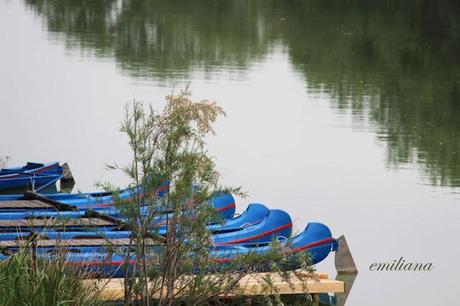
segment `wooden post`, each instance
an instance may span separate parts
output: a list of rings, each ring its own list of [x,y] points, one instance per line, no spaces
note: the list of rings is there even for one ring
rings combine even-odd
[[[75,184],[75,181],[69,166],[66,162],[62,165],[63,169],[63,176],[60,181],[60,188],[61,190],[65,190],[70,192]]]
[[[358,273],[358,271],[352,256],[346,240],[344,234],[338,238],[338,249],[335,254],[335,266],[338,273],[345,274],[354,274]]]

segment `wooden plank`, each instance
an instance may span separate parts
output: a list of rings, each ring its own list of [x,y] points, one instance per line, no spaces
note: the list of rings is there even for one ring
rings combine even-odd
[[[283,295],[290,294],[299,294],[307,292],[310,293],[321,293],[344,292],[344,286],[342,282],[328,279],[316,279],[310,278],[301,280],[294,277],[287,281],[276,275],[271,276],[274,286],[274,290],[270,292],[264,292],[264,280],[258,278],[254,279],[252,275],[244,278],[239,282],[243,293],[243,295],[261,295],[265,293],[278,293]]]
[[[296,273],[304,277],[308,277],[322,279],[328,279],[329,277],[330,276],[326,273],[322,272],[317,272],[312,275],[311,274],[310,272],[307,272],[303,270],[297,270]]]
[[[36,192],[30,191],[26,191],[23,196],[25,200],[38,200],[46,203],[51,205],[56,209],[60,211],[76,211],[77,207],[75,206],[59,202],[45,196]]]
[[[0,201],[0,210],[5,209],[3,210],[14,209],[55,209],[54,206],[38,200],[15,200],[13,201]]]
[[[62,219],[54,218],[45,218],[41,219],[37,218],[33,218],[29,219],[5,220],[0,220],[0,228],[19,228],[42,227],[51,227],[49,228],[58,227],[83,226],[115,226],[115,224],[109,221],[99,218],[67,218],[69,219],[61,218]]]
[[[248,296],[257,296],[267,294],[274,294],[275,291],[282,295],[291,294],[303,294],[308,293],[312,294],[327,293],[341,293],[345,291],[344,282],[322,278],[328,274],[321,273],[312,275],[304,273],[305,276],[301,280],[292,274],[288,283],[284,280],[276,273],[253,273],[242,278],[239,283],[240,289],[237,295]],[[95,285],[102,290],[101,297],[107,300],[118,300],[123,299],[124,287],[124,279],[103,279],[101,280],[85,280],[92,285]],[[274,291],[264,292],[265,284],[264,280],[269,276],[272,280]],[[227,295],[224,297],[232,297],[232,295]]]

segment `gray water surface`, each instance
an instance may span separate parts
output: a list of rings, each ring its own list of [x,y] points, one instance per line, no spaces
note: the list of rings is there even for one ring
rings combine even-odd
[[[195,99],[211,98],[225,107],[228,116],[217,123],[217,136],[209,139],[210,149],[215,156],[225,184],[243,185],[250,198],[239,200],[238,207],[241,212],[249,202],[259,202],[288,211],[295,221],[296,230],[301,231],[310,220],[327,223],[337,236],[345,234],[360,271],[346,305],[456,305],[460,303],[457,287],[460,222],[460,46],[460,5],[440,1],[277,1],[273,0],[195,1],[142,1],[0,0],[0,156],[11,156],[10,165],[33,161],[68,161],[77,180],[76,190],[93,191],[95,181],[109,181],[120,186],[129,183],[123,174],[105,171],[104,164],[110,162],[125,163],[131,159],[125,136],[118,131],[125,103],[135,99],[161,107],[167,94],[189,85]],[[434,262],[432,272],[368,272],[372,262],[390,262],[402,256],[409,261]],[[333,275],[333,256],[316,267]]]

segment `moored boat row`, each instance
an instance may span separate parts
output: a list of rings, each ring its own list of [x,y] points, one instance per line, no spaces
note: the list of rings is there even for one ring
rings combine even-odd
[[[126,255],[108,253],[108,245],[116,244],[118,248],[128,250],[131,233],[127,228],[119,225],[127,221],[115,205],[118,199],[129,200],[142,194],[142,190],[137,187],[124,190],[116,195],[102,192],[78,194],[59,193],[42,195],[32,202],[21,195],[12,195],[0,196],[0,249],[4,251],[0,258],[4,258],[21,248],[32,235],[41,239],[36,242],[36,252],[42,256],[47,256],[63,246],[70,251],[66,254],[69,265],[88,265],[96,270],[113,274],[119,273],[121,264]],[[240,256],[251,253],[258,254],[269,253],[275,246],[270,243],[275,239],[280,242],[278,246],[288,258],[293,258],[307,251],[313,264],[320,262],[331,252],[336,251],[338,246],[328,227],[320,223],[310,223],[299,235],[292,237],[292,220],[284,210],[270,209],[263,204],[253,203],[239,216],[235,216],[235,200],[231,194],[216,194],[209,203],[222,216],[223,222],[210,222],[207,226],[211,234],[213,246],[210,251],[211,256],[218,262],[229,262]],[[168,230],[166,226],[167,220],[171,218],[170,212],[166,211],[152,221],[151,231],[159,235],[166,235]],[[168,192],[170,184],[163,184],[158,192],[162,196]],[[46,200],[59,205],[46,205]],[[61,211],[62,207],[69,207],[69,211]],[[156,248],[161,247],[156,244],[149,247]],[[91,212],[97,211],[96,216]]]

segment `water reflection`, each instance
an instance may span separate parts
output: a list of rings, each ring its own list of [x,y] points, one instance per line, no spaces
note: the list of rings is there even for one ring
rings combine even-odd
[[[376,131],[379,141],[387,145],[387,159],[389,167],[396,167],[409,162],[417,162],[431,185],[460,186],[460,30],[460,3],[444,1],[319,1],[243,0],[225,1],[203,0],[194,1],[120,0],[83,1],[61,0],[27,0],[28,7],[44,18],[52,38],[65,42],[69,49],[81,51],[116,60],[123,72],[135,77],[151,79],[164,82],[177,79],[188,79],[193,71],[198,68],[210,73],[227,69],[244,71],[268,55],[275,46],[281,46],[289,55],[292,65],[305,78],[306,88],[310,93],[325,92],[331,97],[331,104],[338,112],[351,115],[355,121],[369,122],[369,127]]]

